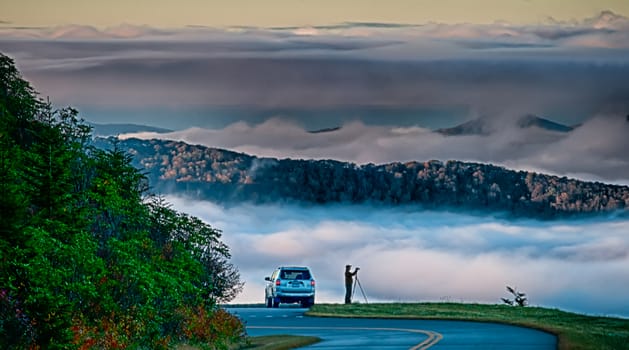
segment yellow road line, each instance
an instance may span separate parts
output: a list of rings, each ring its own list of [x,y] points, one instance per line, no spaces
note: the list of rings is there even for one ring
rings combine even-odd
[[[321,330],[355,330],[378,331],[393,331],[415,333],[423,334],[427,336],[425,340],[409,349],[410,350],[424,350],[428,349],[439,342],[443,337],[440,333],[432,331],[417,329],[391,328],[379,328],[357,327],[321,327],[277,326],[247,326],[247,328],[258,329],[293,329],[314,330],[312,329]]]

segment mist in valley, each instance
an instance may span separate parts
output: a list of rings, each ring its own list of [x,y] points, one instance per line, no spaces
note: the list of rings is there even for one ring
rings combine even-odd
[[[120,135],[121,138],[167,139],[185,142],[189,144],[227,149],[261,157],[304,159],[332,159],[359,164],[438,160],[453,160],[487,163],[503,166],[510,169],[532,171],[590,181],[599,181],[624,185],[629,184],[629,158],[626,151],[629,147],[629,124],[624,115],[616,113],[595,115],[570,132],[558,132],[535,127],[523,128],[516,125],[521,115],[514,112],[486,118],[491,135],[474,135],[446,136],[427,128],[412,126],[370,125],[358,119],[339,125],[340,129],[327,132],[311,133],[297,123],[281,117],[272,118],[260,124],[254,125],[242,121],[233,123],[222,129],[193,128],[169,133],[142,132]]]
[[[250,205],[246,204],[229,207],[177,197],[166,197],[175,209],[197,216],[223,232],[223,240],[231,247],[232,261],[239,269],[245,284],[244,290],[232,303],[263,303],[265,278],[280,265],[306,265],[312,268],[317,281],[317,302],[342,303],[344,290],[343,279],[344,265],[361,266],[359,277],[369,302],[389,302],[442,301],[481,303],[501,303],[500,298],[510,296],[504,288],[508,285],[528,294],[530,305],[555,308],[591,314],[629,317],[629,305],[625,290],[629,273],[629,221],[625,218],[607,218],[571,221],[508,220],[489,216],[474,216],[462,213],[423,211],[413,207],[327,206]],[[363,296],[357,291],[355,301],[364,302]]]

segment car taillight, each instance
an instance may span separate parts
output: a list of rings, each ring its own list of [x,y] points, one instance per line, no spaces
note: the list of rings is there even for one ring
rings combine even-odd
[[[276,280],[275,284],[276,286],[280,286],[281,282],[279,279],[277,280]]]
[[[311,280],[310,283],[312,287],[315,287],[315,280]]]

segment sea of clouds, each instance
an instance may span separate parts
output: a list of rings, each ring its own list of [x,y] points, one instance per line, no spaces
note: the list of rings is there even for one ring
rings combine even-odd
[[[4,54],[10,55],[37,90],[57,104],[76,106],[93,122],[150,122],[155,126],[177,129],[193,126],[225,127],[226,120],[210,113],[216,106],[263,108],[330,108],[360,106],[466,109],[473,113],[494,115],[531,113],[561,117],[562,121],[576,121],[611,109],[627,114],[629,95],[627,57],[629,53],[629,18],[609,11],[603,11],[588,18],[567,22],[549,20],[539,24],[519,25],[504,23],[478,24],[410,23],[370,23],[350,22],[324,26],[272,28],[245,27],[215,28],[196,26],[169,29],[126,25],[110,28],[99,28],[75,25],[50,28],[26,28],[0,22],[0,46]],[[390,115],[380,117],[397,119]],[[290,118],[304,119],[298,115]]]
[[[603,218],[595,220],[542,222],[533,220],[512,221],[488,216],[474,216],[462,213],[421,211],[411,208],[376,208],[365,206],[324,206],[306,207],[279,205],[240,205],[227,208],[213,203],[189,200],[181,197],[166,197],[175,209],[198,216],[223,232],[223,240],[231,247],[232,261],[239,269],[246,288],[233,303],[263,303],[265,279],[279,265],[305,265],[311,267],[317,281],[317,298],[319,302],[341,303],[344,295],[343,273],[346,263],[361,267],[359,277],[369,302],[453,301],[459,302],[501,303],[500,298],[510,296],[504,288],[508,285],[528,294],[530,304],[592,314],[613,315],[629,317],[629,303],[626,297],[626,289],[629,273],[629,221],[625,219]],[[359,290],[354,300],[365,302]]]
[[[51,28],[23,28],[0,22],[0,45],[4,54],[10,55],[33,86],[57,105],[75,105],[87,120],[98,123],[138,123],[178,130],[168,135],[128,135],[182,140],[191,143],[232,149],[260,156],[302,158],[331,158],[358,163],[440,159],[452,159],[495,163],[512,168],[615,183],[628,184],[629,112],[629,18],[610,11],[603,11],[588,18],[566,22],[551,19],[539,24],[519,25],[514,24],[374,23],[349,22],[323,26],[270,28],[248,27],[215,28],[196,26],[169,29],[127,25],[103,29],[76,25]],[[431,131],[480,117],[489,119],[495,132],[489,137],[471,136],[446,138]],[[517,119],[530,113],[571,126],[583,124],[568,135],[515,127]],[[308,129],[343,127],[335,133],[308,134]]]
[[[493,133],[486,135],[446,136],[429,129],[416,126],[405,127],[368,125],[358,120],[344,124],[341,129],[331,132],[311,133],[295,122],[279,118],[273,118],[256,125],[238,122],[221,129],[194,128],[162,134],[154,133],[140,133],[120,135],[121,138],[166,139],[182,141],[190,144],[227,149],[263,157],[302,159],[333,159],[360,164],[372,163],[379,164],[394,162],[438,160],[456,160],[489,163],[505,166],[511,169],[533,171],[586,180],[590,180],[629,185],[629,120],[623,115],[602,115],[591,118],[569,133],[553,132],[536,127],[522,128],[517,126],[518,115],[508,115],[488,120]]]

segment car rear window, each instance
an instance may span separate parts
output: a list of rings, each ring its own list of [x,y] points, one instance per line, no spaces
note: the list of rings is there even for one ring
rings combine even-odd
[[[282,270],[281,274],[280,275],[280,279],[297,279],[306,280],[311,278],[310,274],[308,270]]]

